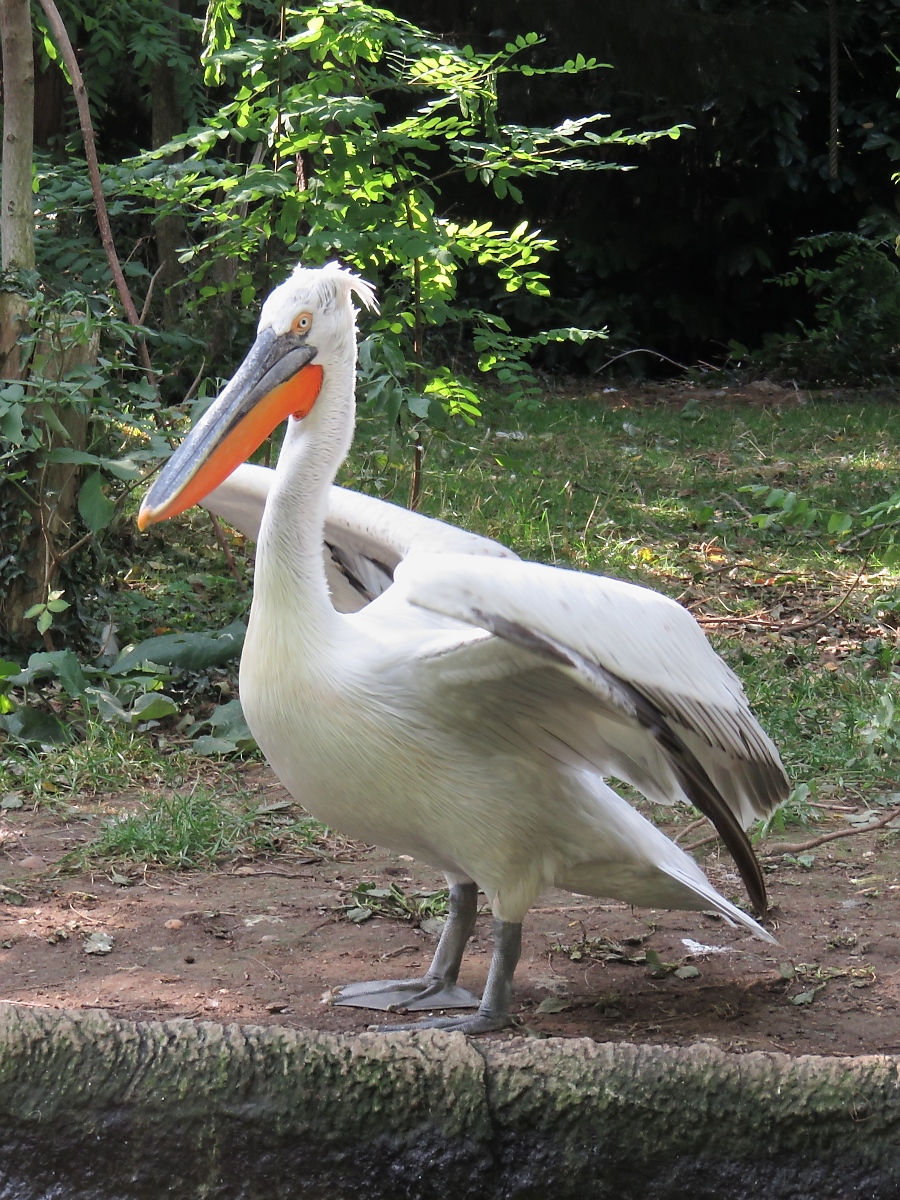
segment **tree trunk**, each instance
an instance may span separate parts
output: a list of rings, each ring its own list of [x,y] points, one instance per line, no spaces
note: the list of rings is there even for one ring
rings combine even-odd
[[[2,268],[4,272],[32,271],[35,265],[32,187],[34,108],[34,60],[29,0],[1,0],[0,5],[0,40],[2,44],[3,81],[3,121],[2,188],[0,192],[0,244],[2,248]],[[0,294],[0,373],[8,378],[20,378],[22,369],[17,341],[23,331],[29,303],[24,294],[4,290]]]
[[[65,436],[57,430],[48,428],[45,435],[45,450],[39,455],[30,454],[22,465],[27,472],[29,489],[35,493],[35,503],[18,509],[19,520],[17,532],[3,528],[3,539],[17,545],[15,573],[8,571],[0,618],[4,632],[21,646],[38,643],[35,622],[23,616],[33,605],[45,602],[57,579],[60,556],[76,539],[76,508],[82,469],[75,464],[41,462],[54,449],[62,446],[82,451],[86,447],[90,405],[86,400],[55,409],[55,415],[66,432]],[[97,330],[88,342],[81,344],[54,340],[39,343],[35,357],[43,377],[59,382],[78,366],[97,363],[100,334]],[[52,638],[45,634],[43,641],[46,648],[53,648]]]
[[[0,0],[0,35],[3,69],[3,120],[2,187],[0,191],[0,242],[3,271],[13,274],[34,269],[35,261],[33,229],[32,170],[34,114],[34,61],[29,0]],[[4,564],[2,581],[6,586],[0,598],[0,630],[16,636],[20,631],[21,603],[11,595],[19,586],[20,573],[28,573],[27,560],[35,556],[38,542],[36,534],[38,515],[27,503],[19,485],[0,478],[0,559]],[[29,299],[20,292],[5,290],[0,291],[0,374],[8,379],[21,379],[27,366],[22,360],[18,340],[25,330]]]

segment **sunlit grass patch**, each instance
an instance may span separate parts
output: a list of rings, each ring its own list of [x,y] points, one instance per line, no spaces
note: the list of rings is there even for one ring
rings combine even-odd
[[[900,774],[900,760],[891,754],[875,761],[867,761],[863,732],[871,720],[886,678],[883,672],[873,673],[871,660],[863,654],[844,661],[836,671],[827,669],[814,645],[747,646],[717,639],[717,647],[740,677],[758,718],[776,743],[794,782],[808,784],[813,793],[886,789],[895,786]]]
[[[237,855],[254,856],[303,850],[325,833],[324,826],[309,817],[287,817],[259,810],[246,793],[224,798],[210,787],[200,785],[187,792],[178,792],[146,800],[138,810],[124,812],[108,820],[97,836],[72,859],[71,865],[83,867],[93,863],[133,862],[182,869],[208,865]]]
[[[65,746],[40,750],[6,741],[0,761],[0,793],[18,793],[28,803],[41,803],[47,806],[77,802],[129,791],[138,783],[145,788],[177,786],[198,769],[197,760],[178,747],[170,745],[163,748],[146,736],[112,723],[93,721],[86,725],[84,738]]]

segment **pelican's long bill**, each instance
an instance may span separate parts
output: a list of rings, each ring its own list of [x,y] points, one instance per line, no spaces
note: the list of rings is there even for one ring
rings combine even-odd
[[[166,464],[144,499],[137,520],[140,530],[182,512],[197,503],[233,472],[288,415],[305,416],[315,403],[322,383],[322,368],[311,361],[318,351],[306,341],[306,335],[290,332],[278,335],[270,328],[262,330],[234,376]]]

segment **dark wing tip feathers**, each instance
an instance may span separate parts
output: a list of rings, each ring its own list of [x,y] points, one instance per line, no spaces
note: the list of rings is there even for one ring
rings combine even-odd
[[[473,616],[485,628],[507,641],[561,664],[571,667],[601,686],[601,690],[649,733],[663,750],[688,798],[713,824],[735,861],[752,903],[762,918],[767,910],[766,888],[761,869],[750,841],[735,815],[701,763],[670,724],[670,716],[652,699],[634,686],[598,664],[585,659],[574,651],[530,628],[496,614],[474,611]],[[765,758],[771,761],[771,754],[767,752]]]

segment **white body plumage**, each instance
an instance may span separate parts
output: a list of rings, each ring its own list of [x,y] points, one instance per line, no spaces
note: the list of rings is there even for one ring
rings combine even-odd
[[[248,724],[282,783],[317,817],[347,835],[407,853],[442,870],[457,887],[483,889],[499,922],[516,926],[547,885],[647,906],[714,910],[772,941],[766,930],[712,887],[696,863],[607,785],[610,775],[629,782],[655,802],[694,801],[722,832],[758,905],[764,906],[764,884],[741,827],[770,811],[788,792],[778,753],[751,714],[740,684],[684,609],[657,593],[614,580],[522,562],[498,544],[331,486],[353,436],[356,325],[351,294],[371,304],[371,290],[353,275],[333,267],[297,271],[264,305],[257,341],[242,369],[250,383],[231,383],[197,437],[199,468],[189,457],[167,469],[144,505],[154,520],[202,468],[218,423],[226,439],[246,410],[245,395],[278,396],[290,355],[320,373],[300,419],[290,419],[276,471],[242,467],[206,498],[207,505],[259,537],[253,603],[241,666],[240,693]],[[518,951],[502,929],[492,979],[474,1032],[508,1021],[508,988]],[[467,899],[469,917],[457,919],[452,952],[439,950],[428,978],[453,985],[475,902]]]

